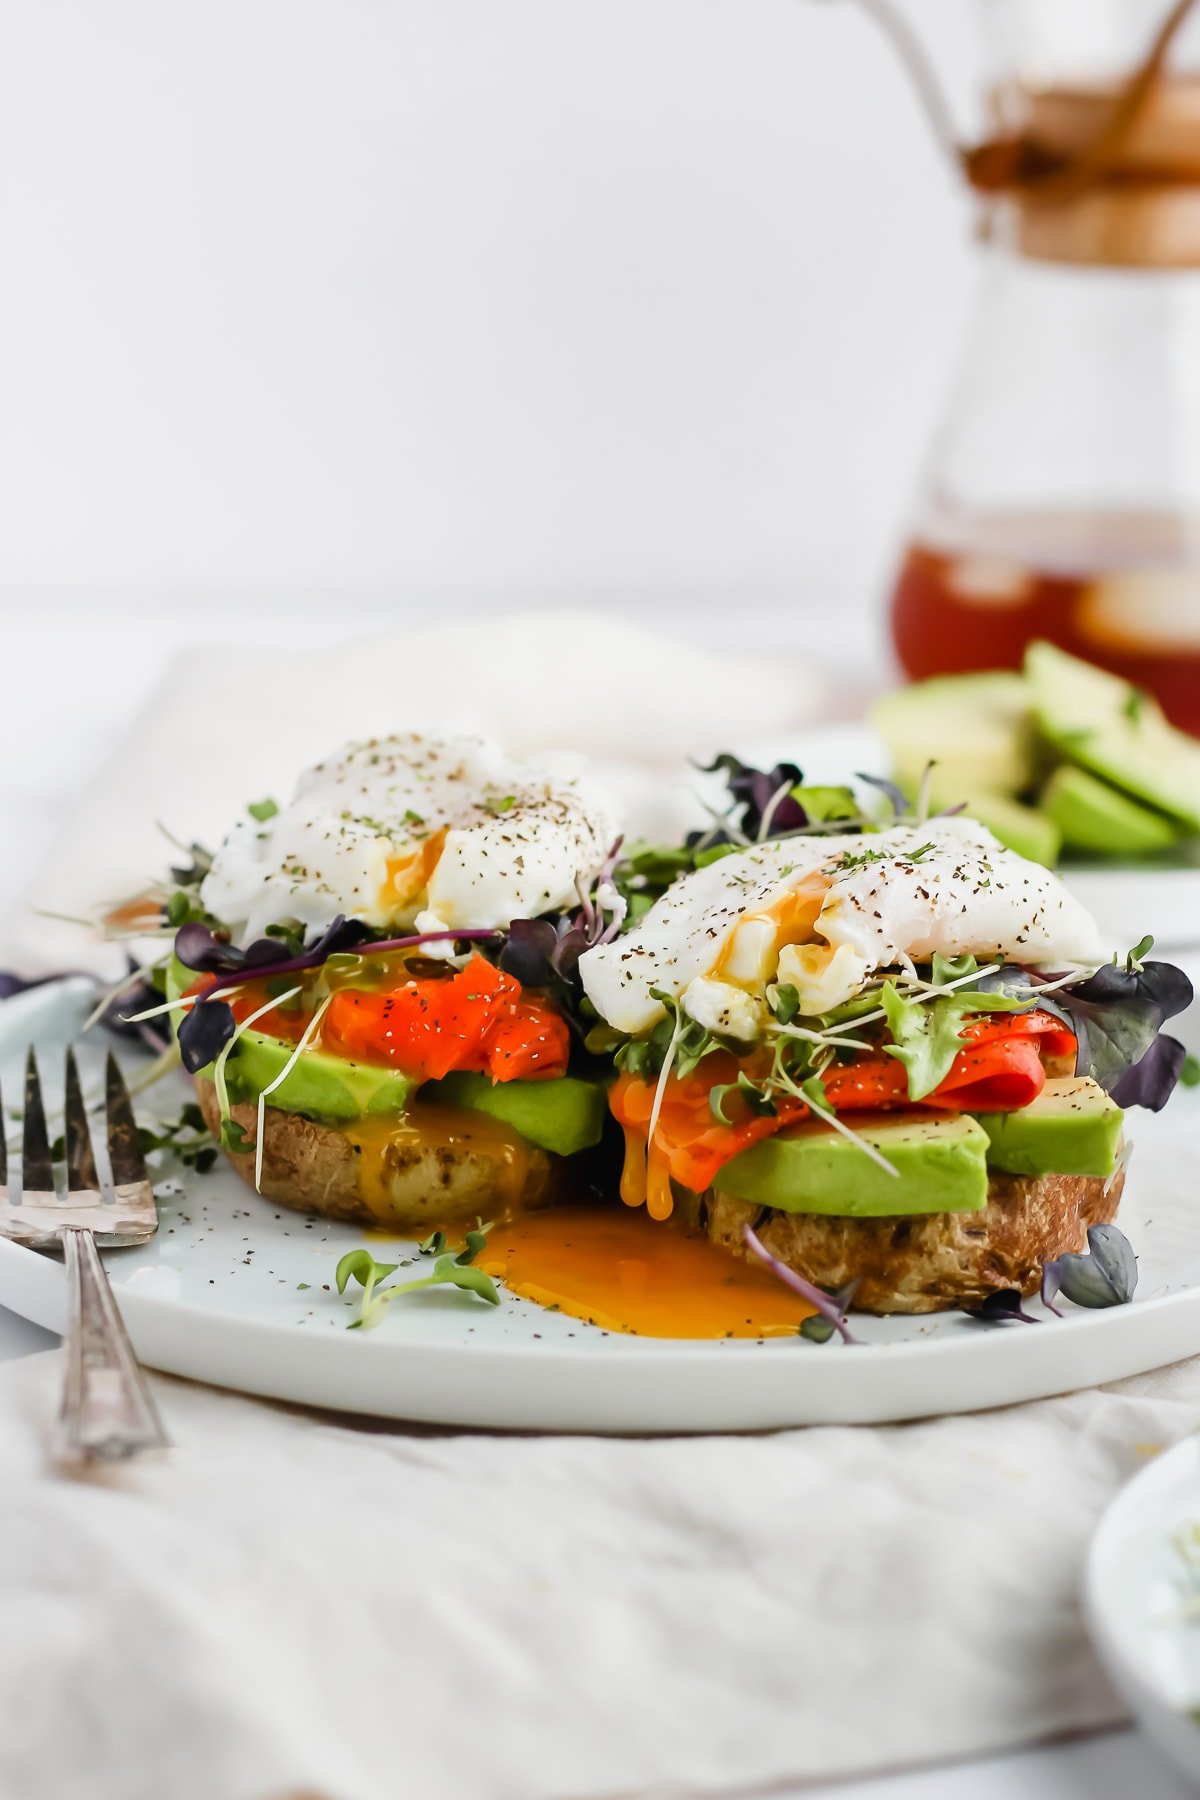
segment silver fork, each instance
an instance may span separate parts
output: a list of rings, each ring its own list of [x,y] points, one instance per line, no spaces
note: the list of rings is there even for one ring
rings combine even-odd
[[[65,1067],[64,1127],[67,1193],[61,1200],[57,1194],[37,1060],[31,1046],[26,1063],[20,1200],[0,1209],[0,1234],[28,1247],[46,1249],[62,1243],[67,1279],[66,1366],[58,1430],[58,1454],[70,1462],[117,1461],[169,1443],[124,1327],[96,1244],[122,1246],[146,1242],[157,1231],[157,1212],[127,1088],[111,1051],[106,1062],[106,1125],[113,1198],[106,1200],[101,1190],[75,1058],[68,1048]],[[7,1191],[7,1157],[0,1133],[0,1190]]]

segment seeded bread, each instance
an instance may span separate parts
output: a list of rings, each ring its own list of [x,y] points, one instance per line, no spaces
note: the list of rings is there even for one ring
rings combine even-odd
[[[435,1226],[495,1216],[498,1199],[507,1207],[536,1207],[555,1198],[559,1160],[531,1144],[521,1143],[518,1156],[506,1155],[503,1143],[482,1119],[479,1136],[449,1142],[444,1131],[424,1142],[419,1124],[375,1147],[356,1144],[354,1134],[269,1105],[264,1112],[261,1196],[285,1207],[371,1227],[423,1235]],[[194,1084],[207,1125],[215,1134],[220,1128],[219,1108],[213,1083],[199,1076]],[[257,1107],[252,1104],[233,1105],[230,1116],[253,1144],[257,1129]],[[226,1152],[233,1168],[253,1188],[255,1176],[255,1152]]]
[[[732,1196],[713,1193],[683,1201],[684,1213],[718,1245],[739,1255],[752,1256],[743,1241],[743,1226],[749,1224],[769,1251],[813,1284],[833,1292],[855,1279],[859,1282],[852,1304],[854,1309],[879,1314],[919,1314],[976,1304],[998,1288],[1016,1288],[1026,1295],[1038,1290],[1043,1263],[1065,1252],[1085,1249],[1087,1226],[1115,1219],[1123,1184],[1121,1172],[1107,1186],[1103,1178],[1059,1175],[1024,1177],[993,1171],[987,1204],[977,1211],[855,1219],[766,1209]]]

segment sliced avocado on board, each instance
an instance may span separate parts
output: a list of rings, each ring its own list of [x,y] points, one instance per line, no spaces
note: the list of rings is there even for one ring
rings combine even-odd
[[[1060,831],[1063,843],[1070,848],[1112,855],[1143,855],[1167,848],[1178,838],[1178,826],[1162,813],[1149,808],[1087,770],[1063,764],[1054,772],[1040,794],[1041,806]]]
[[[1200,743],[1170,725],[1155,702],[1127,682],[1067,654],[1044,641],[1029,645],[1024,665],[1039,729],[1064,757],[1113,783],[1119,788],[1200,832]]]
[[[734,1157],[718,1174],[714,1184],[719,1191],[777,1210],[849,1217],[878,1217],[978,1210],[986,1204],[988,1195],[987,1132],[969,1116],[923,1117],[904,1115],[854,1125],[855,1134],[885,1156],[898,1173],[887,1173],[854,1142],[825,1124],[809,1123],[762,1141]]]
[[[893,757],[895,777],[901,787],[914,792],[929,761],[939,765],[957,784],[960,792],[944,804],[953,804],[967,792],[1015,795],[1031,787],[1037,774],[1035,734],[1026,680],[1018,672],[990,671],[933,678],[889,693],[873,705],[869,719],[887,743]]]
[[[1014,1112],[977,1115],[988,1138],[987,1160],[991,1166],[1013,1174],[1036,1176],[1054,1174],[1108,1177],[1116,1169],[1122,1134],[1123,1110],[1089,1077],[1048,1078],[1040,1095],[1029,1106]]]

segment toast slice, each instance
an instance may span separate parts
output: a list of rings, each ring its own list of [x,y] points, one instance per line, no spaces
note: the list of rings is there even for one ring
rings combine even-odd
[[[718,1193],[680,1197],[682,1212],[714,1242],[737,1255],[750,1256],[741,1234],[748,1223],[771,1253],[807,1280],[831,1293],[857,1279],[853,1309],[877,1314],[920,1314],[978,1304],[997,1288],[1016,1288],[1027,1295],[1038,1291],[1043,1263],[1064,1253],[1085,1250],[1087,1227],[1115,1219],[1123,1186],[1123,1172],[1112,1178],[1049,1174],[1031,1177],[991,1172],[986,1206],[975,1211],[864,1218],[782,1212]]]
[[[405,1234],[424,1234],[432,1227],[494,1216],[498,1204],[513,1210],[547,1204],[555,1198],[562,1160],[495,1125],[485,1114],[415,1105],[403,1120],[362,1120],[363,1129],[327,1125],[269,1105],[264,1110],[261,1195],[291,1209]],[[213,1083],[201,1076],[194,1079],[198,1100],[210,1131],[220,1134],[220,1112]],[[257,1130],[257,1106],[244,1102],[231,1107],[231,1118],[253,1146]],[[253,1188],[255,1180],[255,1151],[226,1151],[231,1166]]]

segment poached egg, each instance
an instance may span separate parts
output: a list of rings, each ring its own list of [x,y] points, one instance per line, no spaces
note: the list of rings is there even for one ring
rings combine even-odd
[[[591,882],[612,848],[618,829],[607,799],[580,776],[578,759],[555,753],[517,761],[488,740],[466,737],[443,739],[412,732],[348,745],[301,775],[292,800],[264,821],[249,817],[236,823],[217,852],[200,889],[202,904],[246,943],[262,935],[267,926],[293,920],[307,931],[326,928],[339,913],[397,933],[507,926],[513,919],[561,910],[577,904],[577,884]]]
[[[677,1000],[686,1014],[711,1031],[746,1042],[758,1036],[767,1017],[765,989],[772,980],[796,986],[803,1014],[821,1014],[851,998],[879,971],[939,953],[1032,964],[1094,964],[1105,958],[1096,923],[1055,874],[1009,850],[975,820],[954,815],[865,835],[792,837],[767,841],[728,855],[680,878],[623,937],[584,953],[578,967],[587,996],[608,1025],[631,1036],[650,1030],[665,1014],[655,989]]]

